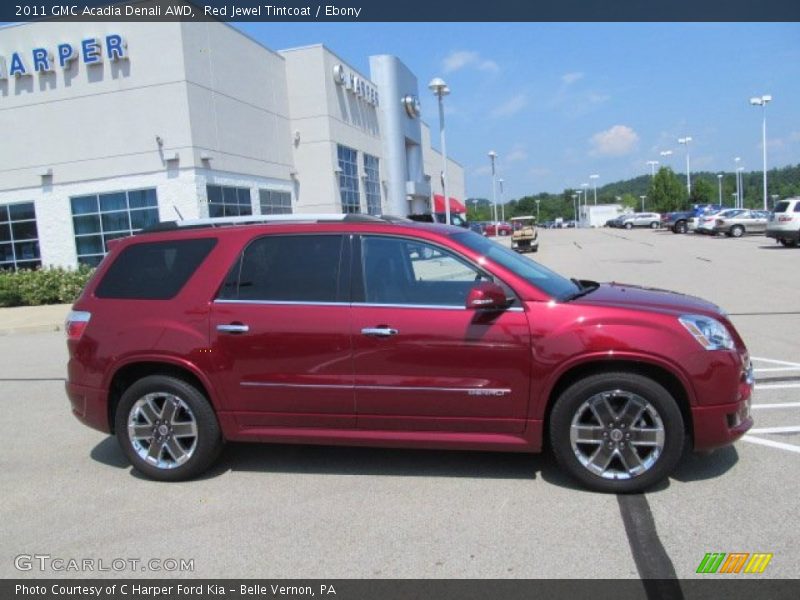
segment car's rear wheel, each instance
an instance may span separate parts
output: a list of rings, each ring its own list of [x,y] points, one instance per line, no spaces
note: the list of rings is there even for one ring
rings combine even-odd
[[[684,424],[681,412],[675,400],[665,388],[651,379],[637,374],[620,372],[593,375],[578,381],[565,390],[556,401],[551,414],[549,431],[552,450],[559,465],[588,488],[601,492],[626,493],[642,491],[662,480],[670,474],[681,457],[685,440]]]
[[[652,229],[656,229],[659,227],[659,223],[657,222],[651,222],[650,227]]]
[[[624,224],[624,228],[629,230],[632,229],[633,225],[633,224],[629,222]]]
[[[683,234],[687,233],[688,227],[687,228],[687,223],[684,221],[679,221],[674,225],[673,230],[674,233]]]
[[[136,469],[155,480],[178,481],[195,477],[207,469],[215,460],[222,446],[222,440],[219,425],[214,411],[204,394],[194,386],[184,380],[164,375],[151,375],[138,380],[123,393],[116,411],[115,430],[121,448]]]
[[[742,236],[745,231],[743,226],[739,225],[736,225],[730,228],[730,235],[735,238],[743,237]]]
[[[794,247],[798,245],[798,241],[784,238],[780,238],[780,243],[785,247]]]

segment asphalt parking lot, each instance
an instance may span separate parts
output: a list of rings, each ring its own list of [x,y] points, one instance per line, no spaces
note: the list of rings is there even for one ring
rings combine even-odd
[[[5,425],[0,444],[0,577],[78,576],[364,578],[382,577],[579,578],[693,577],[706,552],[762,552],[774,555],[762,577],[796,577],[800,569],[800,552],[796,545],[800,470],[800,316],[797,275],[800,249],[785,249],[760,236],[734,240],[651,231],[595,230],[549,230],[540,232],[541,248],[535,259],[571,277],[657,286],[705,297],[726,309],[750,348],[756,366],[755,429],[734,446],[709,455],[685,457],[673,479],[644,495],[623,497],[584,492],[559,472],[549,456],[481,453],[230,444],[218,464],[204,479],[177,484],[156,483],[142,478],[132,470],[113,440],[80,424],[71,416],[63,389],[66,349],[62,332],[0,336],[0,420]],[[108,572],[92,573],[17,571],[13,561],[19,554],[44,554],[60,558],[194,560],[193,572]]]

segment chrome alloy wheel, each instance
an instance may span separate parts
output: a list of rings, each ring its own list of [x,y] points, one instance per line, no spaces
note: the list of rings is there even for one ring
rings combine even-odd
[[[665,429],[660,415],[651,403],[637,394],[621,390],[615,390],[595,394],[583,403],[576,412],[571,422],[570,437],[572,450],[581,464],[591,472],[606,479],[619,480],[631,479],[645,472],[655,464],[663,452],[665,440]]]
[[[130,411],[128,418],[128,437],[133,448],[140,458],[149,464],[161,469],[173,469],[187,462],[195,451],[198,440],[198,429],[195,417],[187,403],[177,396],[169,393],[149,393],[136,401]]]

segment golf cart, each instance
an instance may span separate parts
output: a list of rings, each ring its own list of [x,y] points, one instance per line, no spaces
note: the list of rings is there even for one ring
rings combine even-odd
[[[538,252],[538,236],[536,224],[536,217],[530,216],[511,217],[510,222],[512,227],[511,246],[513,250],[521,253],[527,251]]]

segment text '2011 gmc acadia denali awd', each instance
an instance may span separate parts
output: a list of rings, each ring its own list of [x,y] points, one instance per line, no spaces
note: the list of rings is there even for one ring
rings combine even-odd
[[[114,434],[135,468],[155,479],[176,480],[195,476],[211,465],[225,441],[245,441],[539,452],[548,443],[561,467],[591,489],[615,492],[639,491],[669,476],[686,446],[701,450],[732,443],[750,427],[751,367],[746,347],[723,311],[706,301],[661,290],[567,279],[482,236],[456,227],[416,224],[363,216],[297,216],[246,225],[234,217],[223,223],[181,222],[115,242],[71,312],[66,326],[70,356],[66,389],[75,415],[86,425]]]

